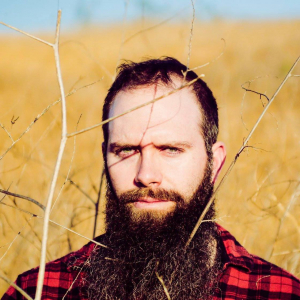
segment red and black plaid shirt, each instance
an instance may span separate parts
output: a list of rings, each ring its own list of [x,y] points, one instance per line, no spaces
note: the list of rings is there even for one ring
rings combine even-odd
[[[289,273],[278,267],[256,256],[249,254],[235,239],[231,234],[220,226],[218,226],[221,239],[224,245],[224,267],[219,280],[219,284],[213,297],[214,300],[221,299],[286,299],[300,299],[300,280],[296,278]],[[95,246],[95,243],[89,243],[78,251],[69,254],[46,265],[46,269],[42,297],[42,299],[85,299],[80,294],[79,283],[82,277],[82,268]],[[37,281],[38,267],[23,273],[17,277],[16,284],[24,290],[34,299]],[[1,300],[18,299],[26,299],[11,286]]]

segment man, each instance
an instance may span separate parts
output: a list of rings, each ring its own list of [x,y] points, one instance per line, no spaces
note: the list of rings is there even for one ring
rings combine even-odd
[[[187,247],[186,243],[201,213],[212,195],[214,183],[225,161],[226,153],[224,143],[217,142],[218,126],[217,105],[212,93],[205,83],[178,61],[168,58],[149,60],[139,63],[126,63],[121,66],[117,77],[106,97],[103,112],[104,120],[124,113],[147,102],[151,103],[113,120],[103,127],[104,136],[103,151],[107,180],[106,234],[95,239],[108,247],[100,247],[91,242],[80,250],[47,264],[43,292],[43,299],[300,299],[300,281],[287,272],[247,252],[225,229],[214,223],[215,212],[212,204],[198,231]],[[19,276],[16,283],[33,298],[35,293],[38,267]],[[2,299],[24,299],[11,287]]]

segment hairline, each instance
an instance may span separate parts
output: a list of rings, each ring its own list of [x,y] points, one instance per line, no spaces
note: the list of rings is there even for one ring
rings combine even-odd
[[[109,104],[107,116],[109,117],[110,112],[117,95],[123,92],[124,93],[140,89],[142,89],[156,85],[158,85],[164,87],[168,87],[176,89],[176,87],[175,83],[173,79],[182,79],[182,83],[184,81],[184,77],[182,75],[182,77],[175,73],[171,73],[170,76],[170,80],[167,82],[163,82],[162,80],[158,80],[155,82],[147,84],[142,84],[130,86],[127,86],[119,90],[114,96]],[[192,93],[194,97],[194,101],[195,101],[198,107],[200,115],[199,116],[199,122],[198,124],[200,128],[200,133],[202,137],[205,141],[204,132],[204,126],[207,121],[205,120],[206,116],[205,115],[204,110],[193,86],[192,84],[192,86],[188,86],[184,87],[184,89],[186,88]],[[109,121],[108,126],[108,132],[106,144],[106,148],[108,146],[109,132]],[[207,150],[207,143],[205,142],[205,147],[208,154],[209,150],[208,148]]]

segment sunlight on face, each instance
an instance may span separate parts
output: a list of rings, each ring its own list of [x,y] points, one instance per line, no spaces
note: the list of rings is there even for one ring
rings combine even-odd
[[[113,121],[109,125],[109,137],[107,145],[107,165],[113,187],[118,197],[123,193],[133,189],[139,189],[144,188],[174,190],[181,194],[186,202],[192,196],[202,180],[207,160],[206,150],[200,127],[202,117],[196,97],[190,88],[186,88],[152,104],[137,110]],[[126,91],[122,91],[117,94],[111,108],[109,117],[115,116],[129,109],[160,96],[170,91],[171,87],[159,86],[150,86]],[[173,211],[177,205],[172,201],[157,197],[141,196],[128,204],[132,212],[137,215],[149,212],[159,217]]]

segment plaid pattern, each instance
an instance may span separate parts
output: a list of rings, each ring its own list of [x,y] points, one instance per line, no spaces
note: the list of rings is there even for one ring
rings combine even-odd
[[[222,272],[219,276],[219,283],[217,288],[213,297],[214,300],[220,299],[224,300],[228,299],[289,299],[293,300],[300,299],[300,280],[290,274],[282,269],[256,256],[249,254],[235,239],[230,233],[218,225],[220,236],[224,246],[222,256],[223,254],[224,267]],[[96,245],[92,243],[89,243],[78,251],[67,255],[46,265],[46,269],[42,299],[85,299],[80,296],[79,283],[82,277],[82,268]],[[37,279],[38,267],[24,273],[18,276],[16,283],[23,289],[34,299]],[[17,292],[11,286],[1,300],[20,299],[26,299]],[[101,242],[101,236],[96,240]]]

